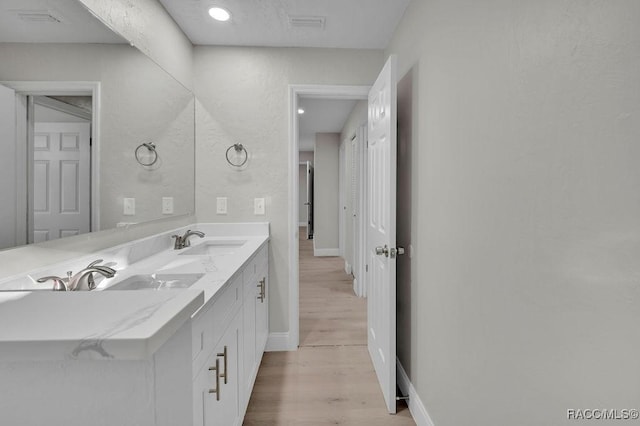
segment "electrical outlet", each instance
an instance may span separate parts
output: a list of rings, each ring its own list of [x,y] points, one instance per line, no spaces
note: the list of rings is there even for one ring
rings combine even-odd
[[[265,215],[265,199],[263,198],[255,198],[254,201],[254,214],[257,215]]]
[[[174,212],[174,201],[173,197],[162,197],[162,214],[173,214]]]
[[[222,215],[227,214],[227,197],[217,197],[216,200],[216,213]]]
[[[135,215],[135,198],[124,198],[123,201],[123,215],[127,215],[132,216],[130,215]]]

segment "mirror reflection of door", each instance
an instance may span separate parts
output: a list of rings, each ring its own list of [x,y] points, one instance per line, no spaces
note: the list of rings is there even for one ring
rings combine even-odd
[[[90,160],[91,110],[91,97],[74,96],[62,97],[50,97],[34,96],[33,165],[33,183],[30,196],[33,208],[33,226],[28,237],[30,242],[35,243],[90,232],[91,224],[90,196],[91,178]]]

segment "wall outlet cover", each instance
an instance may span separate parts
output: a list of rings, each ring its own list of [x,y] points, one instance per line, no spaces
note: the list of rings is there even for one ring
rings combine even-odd
[[[162,197],[162,214],[173,214],[174,212],[174,201],[173,197]]]
[[[254,214],[257,215],[265,215],[265,199],[263,198],[255,198],[254,201]]]
[[[124,198],[123,201],[123,215],[135,215],[135,198]]]
[[[216,213],[219,214],[227,214],[227,197],[217,197],[216,200]]]

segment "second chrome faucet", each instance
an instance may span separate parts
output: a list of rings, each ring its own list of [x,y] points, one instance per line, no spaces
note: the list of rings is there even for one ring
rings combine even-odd
[[[193,235],[203,238],[206,235],[202,232],[198,231],[187,230],[183,236],[176,235],[172,235],[172,238],[175,238],[174,249],[179,250],[188,247],[190,247],[190,243],[189,238]]]
[[[42,283],[50,280],[54,282],[53,291],[83,291],[94,290],[96,287],[95,279],[93,274],[96,273],[108,278],[112,278],[117,272],[112,268],[104,265],[99,265],[102,261],[102,259],[98,259],[74,275],[71,271],[67,272],[67,277],[63,278],[55,276],[48,276],[38,279],[37,282]]]

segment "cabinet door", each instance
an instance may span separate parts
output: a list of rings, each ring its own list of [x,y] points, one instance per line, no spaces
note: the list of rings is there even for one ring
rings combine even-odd
[[[255,300],[260,292],[252,279],[250,283],[245,289],[245,297],[243,307],[243,349],[242,358],[243,358],[241,399],[243,410],[245,410],[249,401],[252,390],[255,375],[256,353],[256,319]]]
[[[209,376],[209,385],[211,389],[216,389],[218,393],[211,393],[204,403],[204,425],[209,426],[233,426],[241,423],[239,394],[240,386],[240,362],[242,310],[239,310],[223,335],[210,358],[214,362],[211,367],[215,367],[215,359],[219,369]]]
[[[262,357],[268,337],[269,329],[269,312],[268,308],[269,304],[269,285],[268,268],[264,267],[257,277],[258,283],[264,282],[263,286],[264,288],[263,297],[259,297],[255,299],[255,325],[256,331],[255,350],[257,363],[259,363]]]

